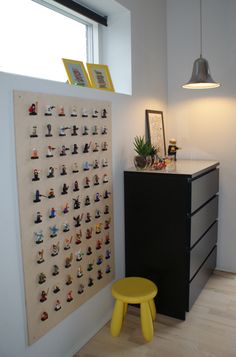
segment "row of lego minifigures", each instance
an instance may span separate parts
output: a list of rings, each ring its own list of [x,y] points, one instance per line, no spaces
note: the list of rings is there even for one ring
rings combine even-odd
[[[93,108],[94,109],[83,108],[79,110],[79,114],[77,109],[76,106],[72,106],[72,108],[68,110],[68,114],[67,115],[63,105],[61,105],[57,107],[54,105],[46,105],[43,111],[44,115],[47,116],[55,116],[64,117],[68,115],[68,116],[73,117],[78,117],[78,115],[80,115],[83,118],[87,118],[90,116],[93,118],[103,118],[101,119],[107,118],[108,113],[106,108],[101,109]],[[28,113],[30,116],[34,116],[38,115],[38,102],[34,102],[36,103],[32,103],[28,109]]]
[[[100,130],[97,125],[95,125],[90,128],[86,125],[84,125],[81,130],[82,136],[85,136],[90,134],[91,132],[91,135],[99,135],[99,134],[103,135],[107,135],[108,131],[107,127],[105,126],[100,127]],[[58,130],[58,136],[63,137],[65,137],[67,133],[67,129],[71,131],[71,136],[78,136],[79,127],[75,126],[77,125],[74,125],[70,126],[60,126]],[[47,137],[53,137],[53,133],[52,126],[51,124],[47,124],[43,130],[43,132],[45,132],[44,136]],[[30,138],[36,138],[40,136],[38,133],[38,126],[34,125],[31,130]]]
[[[50,158],[54,157],[54,151],[57,149],[59,157],[60,156],[67,156],[67,151],[70,151],[72,155],[76,155],[79,154],[79,147],[77,144],[73,144],[70,148],[64,145],[61,145],[58,149],[54,147],[50,145],[47,146],[47,149],[45,149],[45,156],[46,158]],[[91,143],[86,143],[82,146],[81,153],[89,153],[91,148],[91,152],[95,153],[96,152],[103,151],[107,151],[108,150],[108,146],[107,142],[103,142],[99,145],[96,141],[95,143],[89,142]],[[39,159],[40,155],[39,154],[39,150],[35,148],[33,148],[31,152],[31,159],[36,160],[34,159]],[[92,145],[92,149],[91,146],[91,144]]]

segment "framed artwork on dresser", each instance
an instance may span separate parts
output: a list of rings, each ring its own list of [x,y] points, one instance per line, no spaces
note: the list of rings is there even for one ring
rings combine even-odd
[[[160,158],[162,158],[166,156],[166,148],[165,135],[164,124],[163,113],[162,111],[150,110],[146,110],[145,112],[146,116],[146,120],[148,132],[148,139],[153,146],[157,149],[157,153]]]

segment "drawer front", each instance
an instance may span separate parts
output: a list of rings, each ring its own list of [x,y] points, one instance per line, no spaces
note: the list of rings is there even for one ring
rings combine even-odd
[[[190,254],[190,281],[192,278],[199,268],[210,252],[216,244],[217,240],[218,222],[216,221],[212,227],[207,232],[191,251]]]
[[[212,273],[215,268],[216,264],[216,257],[217,247],[215,247],[204,264],[203,265],[197,274],[189,285],[189,304],[187,307],[187,311],[189,311],[196,300],[201,291]]]
[[[191,217],[191,228],[190,243],[190,247],[192,247],[195,243],[207,230],[214,222],[217,219],[218,215],[218,196],[215,196],[215,197],[193,215]]]
[[[200,177],[193,181],[192,180],[191,187],[191,212],[194,212],[196,210],[206,202],[218,192],[219,188],[219,169],[216,169]]]

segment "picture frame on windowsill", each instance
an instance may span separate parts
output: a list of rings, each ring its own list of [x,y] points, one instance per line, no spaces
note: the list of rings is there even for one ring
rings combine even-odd
[[[62,58],[63,63],[68,77],[68,82],[73,85],[76,85],[82,87],[86,87],[91,88],[92,86],[88,75],[84,65],[82,61],[78,61],[69,59]]]
[[[110,91],[115,92],[112,80],[108,66],[103,64],[96,64],[88,63],[86,64],[92,87],[101,90],[102,90]]]

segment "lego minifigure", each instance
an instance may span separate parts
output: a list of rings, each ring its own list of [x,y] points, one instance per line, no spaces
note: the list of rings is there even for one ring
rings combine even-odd
[[[62,106],[60,106],[58,116],[65,116],[64,107]]]
[[[77,132],[79,129],[76,125],[73,125],[71,129],[72,129],[71,136],[77,136],[78,135]]]
[[[38,137],[37,132],[37,126],[33,126],[31,135],[30,136],[31,138]]]
[[[88,271],[92,271],[93,269],[93,267],[94,263],[88,263],[87,270]]]
[[[98,174],[94,175],[93,181],[94,179],[94,185],[99,185],[99,176],[97,175]]]
[[[69,250],[70,248],[70,247],[72,240],[73,237],[72,236],[69,240],[69,238],[65,238],[64,241],[64,250]]]
[[[62,187],[62,191],[61,194],[64,195],[68,193],[69,186],[65,183],[64,183]]]
[[[55,276],[59,274],[59,269],[58,265],[53,265],[52,275]]]
[[[93,128],[92,133],[92,135],[98,135],[98,129],[96,124]]]
[[[103,109],[101,113],[101,118],[107,118],[107,110],[105,109]]]
[[[40,180],[39,176],[39,172],[40,172],[38,169],[34,169],[33,172],[33,176],[32,181],[39,181]]]
[[[54,176],[54,170],[55,170],[52,166],[50,167],[49,168],[47,178],[53,178]]]
[[[83,271],[81,265],[80,265],[77,271],[77,277],[80,278],[83,276]]]
[[[105,259],[109,259],[111,255],[111,251],[108,249],[107,251],[106,249]]]
[[[41,293],[40,299],[39,300],[41,303],[46,301],[47,299],[47,297],[49,290],[48,288],[46,292],[44,289]]]
[[[67,295],[67,302],[69,302],[73,301],[72,290],[68,292]]]
[[[80,231],[76,233],[75,242],[76,246],[77,245],[81,244],[82,240],[82,232],[80,229]]]
[[[51,134],[52,126],[49,122],[46,126],[47,130],[47,134],[46,132],[45,137],[52,137],[52,132]]]
[[[82,135],[88,135],[89,131],[89,129],[86,125],[85,127],[84,125]]]
[[[48,199],[56,198],[55,197],[55,195],[53,187],[52,189],[51,187],[48,193],[48,197],[47,195]]]
[[[95,218],[97,218],[95,219],[100,218],[100,210],[98,209],[96,209],[95,214]]]
[[[64,145],[63,144],[60,150],[60,156],[66,156],[66,151],[71,150],[69,148]]]
[[[39,251],[38,252],[38,256],[37,263],[40,264],[44,262],[45,261],[44,258],[44,249],[43,249]]]
[[[87,251],[86,255],[91,255],[92,253],[92,249],[90,245],[87,249]]]
[[[88,188],[91,186],[89,185],[90,179],[86,176],[84,180],[85,181],[84,184],[84,188]]]
[[[72,173],[78,173],[79,172],[78,165],[75,161],[72,165]]]
[[[59,136],[66,136],[66,130],[70,129],[70,127],[61,126],[59,129]]]
[[[88,228],[86,231],[86,239],[88,239],[92,238],[92,234],[93,228],[88,229],[90,228]]]
[[[99,144],[96,142],[95,141],[93,148],[93,152],[98,152],[99,150]]]
[[[102,247],[102,240],[97,240],[96,243],[96,250],[100,250]]]
[[[66,281],[66,285],[71,285],[72,283],[72,276],[70,275],[68,275]]]
[[[76,252],[76,261],[81,261],[82,260],[82,256],[85,254],[80,251],[82,250],[80,250]]]
[[[88,112],[86,108],[82,108],[82,117],[88,117]]]
[[[53,207],[52,207],[49,214],[49,218],[55,218],[56,216],[56,209]]]
[[[67,268],[71,267],[71,263],[73,258],[73,254],[71,253],[69,257],[66,257],[65,262],[65,268]]]
[[[42,283],[46,282],[46,276],[43,272],[39,274],[38,281],[39,284],[44,284]]]
[[[84,171],[88,171],[90,169],[90,165],[87,161],[83,163],[83,169]]]
[[[95,230],[96,234],[100,234],[101,233],[102,223],[97,223],[96,226]]]
[[[52,238],[56,237],[59,230],[56,226],[55,224],[54,226],[50,227],[49,228],[51,234],[50,235],[51,239]]]
[[[60,291],[60,290],[59,286],[55,285],[53,288],[53,293],[56,294]]]
[[[79,286],[78,294],[82,294],[84,291],[84,286],[85,285],[81,284]]]
[[[41,244],[43,242],[44,234],[43,236],[43,231],[41,230],[38,232],[34,232],[35,239],[35,243],[37,244]]]
[[[97,158],[95,161],[94,159],[93,168],[95,169],[99,168],[99,164]]]
[[[103,135],[107,135],[108,130],[107,127],[106,128],[105,126],[101,128],[101,134]]]
[[[75,209],[79,209],[80,207],[79,195],[77,198],[73,198],[74,203],[73,208]]]
[[[68,223],[63,223],[63,232],[67,232],[70,231],[70,227]]]
[[[41,315],[41,321],[44,321],[48,319],[48,314],[45,310]]]
[[[53,147],[50,145],[49,145],[47,150],[47,154],[46,157],[48,158],[53,157],[53,152],[55,149],[55,147]]]
[[[90,204],[90,199],[88,195],[85,197],[85,206],[91,205]]]
[[[108,199],[110,194],[112,194],[106,190],[105,190],[103,198],[106,199]]]
[[[66,167],[64,164],[61,166],[61,170],[60,175],[62,176],[67,175]]]
[[[98,118],[98,110],[97,109],[93,109],[92,112],[92,118]]]
[[[77,144],[73,144],[73,148],[72,153],[73,155],[78,154],[78,145]]]
[[[91,216],[89,212],[88,213],[87,211],[86,216],[85,222],[87,223],[91,222]]]
[[[104,214],[109,214],[109,206],[107,205],[105,205],[104,212]]]
[[[109,264],[106,266],[105,273],[107,273],[107,274],[111,272],[111,268]]]
[[[102,165],[103,167],[107,167],[108,166],[108,162],[107,159],[104,158],[102,161]]]
[[[61,213],[66,214],[69,212],[69,204],[67,203],[63,206],[62,211],[63,212]]]
[[[104,244],[107,245],[110,243],[110,239],[109,234],[105,236],[105,240]]]
[[[105,228],[105,230],[110,228],[110,223],[111,219],[107,220],[105,220],[104,230]]]
[[[35,194],[35,198],[34,198],[33,202],[38,203],[36,202],[41,202],[40,196],[41,197],[44,195],[41,195],[39,190],[36,190]]]
[[[176,139],[173,138],[169,140],[168,153],[169,156],[174,157],[175,162],[176,160],[177,151],[181,148],[177,146],[176,143]]]
[[[97,202],[101,201],[100,200],[101,195],[97,192],[95,195],[94,201]]]
[[[47,105],[46,104],[46,109],[44,115],[47,116],[52,116],[53,108],[54,110],[55,106]]]
[[[93,280],[93,278],[89,277],[88,280],[88,286],[90,287],[94,285]]]
[[[54,311],[55,309],[55,311],[59,311],[61,309],[61,305],[59,300],[57,299],[55,303]]]
[[[37,115],[37,104],[39,103],[35,102],[37,103],[32,103],[28,110],[30,116],[31,115],[34,116],[32,115]]]
[[[97,278],[98,280],[102,279],[103,275],[102,276],[102,271],[100,270],[98,270],[97,274]]]
[[[36,214],[36,218],[34,222],[35,223],[37,224],[42,222],[42,216],[40,212],[38,211]]]
[[[105,174],[103,176],[103,183],[107,183],[108,181],[108,176],[109,175]]]
[[[38,151],[35,147],[34,149],[33,147],[31,155],[31,159],[36,160],[34,159],[39,159]]]
[[[51,248],[51,256],[53,257],[58,255],[59,253],[60,248],[59,245],[59,241],[57,244],[53,244]]]
[[[108,150],[108,146],[107,142],[103,142],[102,145],[102,151],[107,151]]]
[[[77,111],[76,107],[72,107],[70,116],[73,117],[77,117]]]
[[[77,217],[73,217],[73,220],[76,222],[74,226],[77,227],[78,227],[82,224],[81,223],[83,216],[83,214],[79,215]]]
[[[74,183],[74,186],[73,191],[75,192],[79,191],[79,185],[77,179]]]
[[[97,265],[101,265],[103,261],[103,256],[101,255],[99,256],[98,257],[96,263]]]
[[[89,151],[89,147],[90,149],[91,141],[90,143],[86,143],[83,150],[83,153],[88,153]]]

